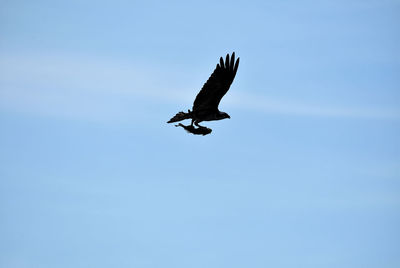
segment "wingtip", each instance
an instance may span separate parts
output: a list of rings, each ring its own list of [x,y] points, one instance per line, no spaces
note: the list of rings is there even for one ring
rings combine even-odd
[[[235,62],[235,51],[233,51],[231,55],[227,54],[226,55],[225,59],[224,61],[224,57],[220,57],[220,62],[221,63],[217,64],[217,69],[218,67],[223,68],[233,68],[235,64],[239,62],[240,57],[237,58]]]
[[[235,65],[233,69],[234,74],[235,76],[238,69],[239,65],[240,57],[238,57],[235,63]]]

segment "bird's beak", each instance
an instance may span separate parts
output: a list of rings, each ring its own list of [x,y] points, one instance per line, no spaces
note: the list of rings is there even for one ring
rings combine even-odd
[[[230,119],[231,118],[228,114],[228,119]]]

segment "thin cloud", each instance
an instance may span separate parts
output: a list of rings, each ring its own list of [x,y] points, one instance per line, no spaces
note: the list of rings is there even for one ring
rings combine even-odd
[[[135,117],[146,102],[150,108],[152,103],[181,104],[189,109],[198,88],[202,85],[202,81],[182,81],[182,76],[176,75],[180,70],[168,70],[166,73],[165,68],[150,66],[134,66],[129,63],[95,59],[60,56],[8,56],[2,55],[0,59],[1,84],[0,95],[0,102],[1,108],[21,112],[100,120],[112,120],[122,116]],[[365,107],[333,107],[323,104],[297,102],[293,100],[275,99],[268,96],[262,96],[231,91],[224,99],[224,105],[243,110],[290,116],[380,119],[400,119],[400,111]],[[135,110],[135,106],[142,107]]]
[[[296,101],[272,98],[273,97],[260,96],[248,94],[232,93],[232,97],[227,99],[228,105],[242,109],[251,110],[272,114],[276,114],[290,116],[326,117],[342,118],[379,119],[400,119],[400,111],[392,109],[393,110],[359,107],[333,107],[328,105],[324,105],[312,103],[296,102]]]

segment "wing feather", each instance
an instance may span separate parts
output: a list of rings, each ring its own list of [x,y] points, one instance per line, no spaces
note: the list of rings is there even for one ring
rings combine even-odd
[[[193,111],[200,110],[218,110],[218,106],[222,98],[226,93],[229,89],[235,77],[239,64],[239,58],[235,61],[235,54],[233,51],[231,58],[229,58],[229,54],[227,54],[225,62],[221,56],[220,61],[213,72],[196,97],[193,106]]]
[[[229,70],[232,71],[233,71],[234,64],[235,62],[235,55],[236,54],[232,53],[231,62],[229,63],[231,63],[229,67]]]

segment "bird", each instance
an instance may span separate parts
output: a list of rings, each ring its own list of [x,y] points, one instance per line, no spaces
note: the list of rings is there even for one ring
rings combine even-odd
[[[167,123],[173,123],[187,119],[191,119],[191,124],[186,126],[180,123],[175,127],[182,127],[188,132],[197,135],[207,135],[211,133],[212,129],[199,125],[200,122],[207,121],[222,120],[230,117],[227,113],[223,112],[218,109],[219,104],[224,95],[227,93],[236,75],[239,65],[239,57],[235,62],[235,53],[234,51],[230,57],[227,53],[225,61],[221,56],[219,62],[211,75],[199,92],[196,97],[193,104],[192,110],[189,109],[187,113],[182,111],[173,116]]]

